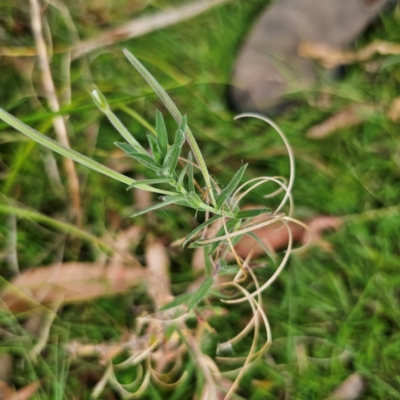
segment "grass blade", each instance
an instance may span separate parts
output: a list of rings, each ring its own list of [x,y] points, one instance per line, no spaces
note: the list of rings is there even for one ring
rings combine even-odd
[[[189,311],[200,301],[207,295],[211,288],[214,282],[214,278],[211,276],[207,276],[199,288],[193,295],[190,300],[188,305],[188,309]]]
[[[185,293],[175,297],[173,300],[159,308],[159,311],[162,311],[170,309],[178,306],[188,302],[191,298],[192,297],[192,293]]]
[[[166,128],[164,119],[162,113],[158,110],[156,110],[156,125],[157,141],[159,149],[164,158],[166,154],[168,147],[168,136]]]
[[[184,247],[196,234],[200,232],[209,225],[218,220],[218,219],[222,217],[219,215],[214,215],[214,216],[210,218],[201,224],[190,233],[186,236],[185,240],[182,246]]]
[[[142,147],[140,143],[136,140],[128,130],[118,118],[111,110],[105,97],[96,86],[93,86],[90,94],[94,103],[99,109],[99,110],[105,114],[113,126],[130,145],[135,148],[136,151],[142,154],[147,154],[146,150]]]
[[[145,166],[145,167],[157,172],[160,170],[160,167],[156,165],[154,161],[147,153],[145,154],[138,153],[132,146],[126,143],[115,142],[114,144],[123,150],[126,154],[126,155],[135,159]]]
[[[187,164],[188,166],[188,184],[189,184],[188,188],[189,192],[195,192],[194,177],[194,170],[192,162],[193,162],[192,152],[189,152],[188,159],[189,163]]]
[[[168,175],[172,175],[175,171],[179,156],[183,145],[185,140],[184,130],[186,126],[186,122],[187,120],[186,116],[184,116],[181,124],[178,129],[176,133],[174,144],[169,148],[166,156],[164,162],[163,167],[168,169]]]
[[[138,60],[135,56],[126,49],[122,51],[129,61],[148,83],[162,101],[178,124],[180,124],[182,120],[182,116],[178,109],[164,89],[160,86],[156,80]],[[211,187],[211,181],[209,173],[202,155],[197,143],[189,127],[187,125],[185,132],[189,144],[197,161],[204,178],[207,187]],[[211,191],[210,197],[213,205],[216,205],[214,195]]]
[[[187,163],[180,173],[178,178],[176,186],[178,191],[185,193],[186,191],[184,188],[184,178],[185,178],[188,167]]]
[[[165,178],[156,178],[158,179],[153,179],[143,180],[137,181],[131,184],[127,189],[128,190],[132,189],[133,188],[138,187],[145,184],[148,185],[158,184],[167,183],[173,183],[173,179]]]
[[[148,133],[147,132],[147,136],[153,158],[156,165],[160,166],[162,165],[163,157],[158,147],[157,141],[155,137],[152,134]]]
[[[258,209],[253,209],[238,211],[240,212],[236,213],[236,218],[239,219],[250,218],[258,216],[263,214],[270,213],[271,213],[271,209],[267,208],[256,208]]]
[[[119,173],[85,156],[74,150],[67,148],[37,131],[16,118],[4,110],[0,108],[0,118],[15,129],[27,136],[31,139],[57,153],[65,157],[67,157],[95,171],[128,185],[129,185],[137,181]],[[173,192],[161,190],[148,186],[144,186],[140,189],[162,194],[174,194]]]
[[[162,208],[170,204],[178,204],[179,201],[183,199],[184,200],[183,196],[167,196],[165,200],[161,202],[142,210],[140,210],[132,214],[130,217],[133,218],[146,213],[152,211]]]
[[[245,164],[236,172],[232,179],[226,187],[222,190],[220,194],[217,198],[216,201],[216,206],[218,210],[222,206],[225,201],[232,193],[236,188],[240,182],[246,169],[248,164]]]

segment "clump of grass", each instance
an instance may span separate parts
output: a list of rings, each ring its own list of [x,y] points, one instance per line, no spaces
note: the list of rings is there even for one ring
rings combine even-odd
[[[242,114],[236,118],[252,117],[261,119],[273,127],[281,137],[288,151],[290,167],[290,176],[288,180],[280,176],[255,178],[242,183],[247,165],[241,166],[226,186],[221,188],[210,174],[200,149],[189,127],[187,117],[182,115],[165,91],[139,61],[125,49],[124,54],[157,94],[178,124],[173,143],[169,142],[163,115],[157,110],[155,135],[147,134],[150,153],[137,141],[111,110],[105,97],[96,86],[91,89],[90,94],[95,104],[105,115],[126,141],[114,143],[125,152],[126,156],[133,158],[155,174],[155,178],[137,181],[110,169],[81,154],[50,139],[26,125],[0,108],[0,118],[13,127],[37,142],[60,154],[127,185],[129,189],[136,188],[156,193],[161,196],[160,201],[146,209],[132,213],[133,217],[173,204],[191,208],[197,213],[205,213],[204,221],[182,240],[183,246],[190,243],[189,247],[202,247],[204,252],[204,279],[196,291],[182,294],[160,308],[156,314],[141,319],[140,324],[148,324],[151,335],[146,346],[140,351],[132,351],[129,357],[118,365],[109,364],[103,379],[99,383],[93,395],[98,396],[108,380],[123,397],[139,398],[146,389],[151,379],[160,385],[169,388],[174,387],[185,379],[186,372],[173,383],[168,383],[152,368],[151,357],[154,352],[159,351],[163,340],[176,341],[180,345],[175,347],[178,359],[183,357],[181,349],[182,344],[194,355],[206,382],[205,388],[201,393],[202,398],[217,398],[218,384],[221,375],[215,363],[203,354],[195,338],[189,335],[183,323],[190,314],[197,313],[202,304],[212,304],[216,298],[227,304],[247,302],[250,306],[253,316],[247,326],[235,337],[220,345],[218,349],[229,348],[238,343],[253,330],[254,334],[250,349],[246,357],[216,357],[218,363],[238,363],[240,367],[232,371],[233,383],[226,391],[226,399],[233,394],[249,364],[263,354],[272,340],[271,329],[262,305],[262,292],[273,283],[285,266],[292,251],[292,237],[288,222],[300,223],[292,218],[293,203],[291,194],[294,178],[294,157],[287,139],[279,127],[267,118],[256,114]],[[260,245],[276,266],[275,272],[264,282],[259,282],[251,262],[254,247],[249,249],[247,257],[243,259],[235,252],[235,245],[246,234],[254,240],[254,246]],[[288,232],[288,246],[282,259],[279,263],[275,256],[255,234],[256,230],[272,224],[281,224]],[[273,197],[283,193],[283,198],[275,211],[263,206],[242,210],[241,203],[248,194],[260,186],[273,182],[279,188],[265,197]],[[113,369],[125,369],[133,366],[138,368],[137,379],[129,385],[120,385]],[[211,224],[219,224],[219,229],[215,237],[209,237],[208,230]],[[267,340],[259,347],[261,325],[263,323]],[[183,157],[185,141],[189,144],[190,151]],[[227,275],[232,278],[227,281],[222,281],[219,275]],[[289,211],[287,215],[281,210],[289,203]],[[226,297],[227,287],[235,289]],[[230,256],[236,261],[229,265]],[[177,334],[171,335],[171,328]]]

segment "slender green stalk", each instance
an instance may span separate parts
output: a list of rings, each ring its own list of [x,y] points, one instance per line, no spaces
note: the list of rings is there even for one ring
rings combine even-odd
[[[4,110],[0,108],[0,118],[15,129],[44,146],[52,150],[61,155],[69,158],[95,171],[105,175],[123,183],[130,185],[136,181],[109,168],[71,149],[65,147],[59,143],[45,136],[22,122]],[[137,188],[157,193],[169,195],[173,195],[173,192],[158,189],[148,185],[141,185]]]
[[[163,102],[170,112],[176,122],[180,125],[182,121],[182,115],[167,93],[158,83],[155,79],[137,59],[137,58],[126,49],[123,50],[126,57],[148,83]],[[198,163],[206,184],[208,188],[211,188],[211,179],[203,157],[193,134],[188,126],[186,126],[185,132],[187,140]],[[216,203],[213,191],[209,191],[212,204],[216,207]]]
[[[110,108],[108,103],[105,97],[97,87],[93,86],[90,93],[92,98],[94,102],[101,112],[105,114],[111,123],[115,128],[128,143],[137,151],[142,154],[148,155],[146,151],[141,145],[131,134],[128,130],[113,112]]]
[[[111,253],[115,250],[108,244],[101,239],[88,232],[85,231],[70,224],[47,216],[38,212],[26,209],[19,207],[8,205],[0,204],[0,214],[4,214],[8,215],[13,214],[20,218],[24,218],[33,220],[37,222],[43,223],[56,229],[61,231],[75,236],[76,237],[87,240],[98,245],[102,248],[106,250]]]

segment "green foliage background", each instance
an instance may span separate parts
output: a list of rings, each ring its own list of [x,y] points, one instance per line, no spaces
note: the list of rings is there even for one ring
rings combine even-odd
[[[309,104],[320,94],[315,90],[297,96],[304,102],[276,120],[290,139],[296,158],[296,178],[293,194],[299,217],[323,214],[343,216],[380,210],[376,217],[357,220],[326,236],[334,248],[330,253],[314,247],[302,256],[294,256],[278,280],[264,295],[274,339],[271,351],[246,374],[238,394],[247,399],[283,399],[288,392],[291,399],[322,399],[351,373],[358,372],[366,379],[362,399],[400,399],[399,233],[400,229],[398,209],[389,213],[388,207],[397,206],[400,195],[400,152],[399,125],[389,121],[384,111],[368,114],[363,125],[342,130],[322,140],[314,141],[304,136],[308,128],[352,103],[373,103],[383,111],[400,92],[400,56],[381,57],[377,72],[369,72],[358,65],[347,67],[342,79],[323,78],[332,98],[329,108],[323,110]],[[235,122],[225,103],[226,86],[237,51],[254,18],[264,5],[264,1],[235,0],[191,20],[137,39],[116,44],[89,56],[91,78],[106,95],[117,114],[141,143],[146,144],[146,128],[119,107],[133,110],[154,126],[156,107],[166,113],[156,96],[126,60],[121,51],[125,47],[142,60],[173,99],[183,114],[188,114],[190,124],[213,176],[224,185],[244,162],[248,163],[247,178],[263,175],[288,175],[288,165],[280,139],[258,121]],[[65,344],[75,338],[92,343],[118,339],[134,322],[135,313],[133,305],[147,301],[143,290],[139,289],[125,295],[65,307],[53,324],[48,345],[36,364],[29,363],[26,353],[34,339],[20,324],[25,319],[0,310],[0,326],[13,334],[1,337],[0,352],[14,354],[13,384],[19,388],[40,378],[42,387],[34,399],[85,399],[101,375],[102,367],[93,359],[72,361],[65,353]],[[48,178],[45,167],[49,152],[1,123],[0,140],[0,167],[1,205],[9,204],[9,200],[65,221],[68,196]],[[86,66],[78,60],[72,63],[71,74],[72,103],[61,111],[69,116],[72,148],[105,163],[120,137],[89,98]],[[30,57],[12,57],[0,56],[0,106],[52,138],[51,114],[41,94],[38,68]],[[97,236],[116,232],[134,222],[126,217],[133,212],[134,200],[124,185],[77,165],[82,187],[85,229]],[[17,253],[20,270],[51,263],[60,259],[91,261],[98,255],[92,246],[69,235],[64,245],[65,233],[23,218],[17,222]],[[127,22],[134,16],[149,14],[167,6],[183,4],[183,1],[158,0],[136,14],[133,1],[97,2],[79,1],[67,6],[82,39],[97,35],[101,30]],[[7,47],[32,46],[28,8],[23,1],[4,1],[0,6],[0,32]],[[156,224],[140,217],[133,223],[148,226],[168,243],[185,235],[197,225],[191,209],[174,207],[157,215]],[[355,43],[357,49],[376,39],[400,42],[399,10],[391,10],[383,13]],[[250,317],[239,307],[232,308],[228,318],[213,318],[211,323],[221,334],[208,347],[211,355],[217,343],[233,335]],[[190,265],[191,250],[182,253],[171,252],[173,290],[180,293],[193,276]],[[72,40],[63,16],[53,7],[47,7],[46,14],[55,50],[70,45]],[[12,276],[6,257],[11,227],[7,213],[0,215],[0,272],[3,280]],[[190,399],[196,370],[189,359],[186,366],[190,375],[186,385],[173,394],[162,393],[152,386],[144,398]],[[55,53],[51,64],[57,87],[63,88],[62,54]],[[146,176],[147,170],[133,161],[126,174],[133,177]],[[305,366],[299,364],[299,353],[303,348],[310,357]],[[175,132],[176,125],[172,118],[165,118],[169,132]],[[346,349],[350,355],[344,362],[338,356]],[[109,389],[104,398],[114,398]],[[143,250],[140,244],[137,251],[139,259]],[[116,225],[114,215],[121,216]],[[65,189],[65,176],[60,176]]]

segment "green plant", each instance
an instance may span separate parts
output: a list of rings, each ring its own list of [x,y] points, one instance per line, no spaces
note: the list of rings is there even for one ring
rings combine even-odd
[[[112,170],[77,152],[67,148],[29,127],[0,108],[0,118],[13,127],[37,142],[60,154],[127,185],[129,190],[134,187],[161,195],[161,201],[144,210],[134,212],[133,217],[173,204],[188,207],[205,214],[204,221],[183,239],[183,246],[192,241],[189,247],[204,247],[204,279],[196,291],[182,294],[157,310],[162,314],[143,320],[154,325],[154,330],[165,332],[169,325],[176,329],[183,341],[196,357],[207,382],[202,394],[203,398],[216,398],[217,388],[215,381],[218,374],[202,359],[203,355],[192,338],[185,337],[181,321],[201,303],[216,297],[229,304],[248,302],[253,312],[253,317],[247,326],[234,338],[220,345],[220,349],[238,343],[254,326],[254,336],[248,356],[243,358],[217,358],[220,362],[239,361],[241,365],[233,384],[226,394],[227,399],[236,389],[239,381],[250,362],[261,356],[271,342],[271,332],[267,318],[262,306],[261,293],[273,283],[284,267],[292,250],[292,237],[288,222],[300,223],[291,217],[292,209],[291,191],[294,179],[294,163],[293,154],[284,133],[270,119],[254,114],[243,114],[236,118],[253,117],[261,119],[273,126],[284,142],[289,155],[290,175],[288,182],[282,177],[263,177],[252,179],[240,185],[248,165],[243,165],[224,188],[220,188],[210,174],[198,145],[188,125],[187,117],[182,115],[168,95],[155,79],[133,55],[125,49],[124,54],[157,94],[178,124],[173,143],[169,145],[165,123],[161,112],[156,111],[156,135],[147,134],[151,154],[133,137],[111,109],[104,95],[94,86],[90,91],[91,97],[98,108],[104,113],[126,142],[116,144],[129,157],[134,159],[156,174],[156,178],[137,181]],[[251,236],[255,245],[260,245],[276,266],[276,270],[266,282],[260,284],[251,264],[253,249],[249,249],[248,257],[241,259],[235,251],[235,244],[245,235]],[[149,355],[162,341],[158,337],[139,355],[135,354],[118,366],[124,368],[139,365],[144,362],[147,371],[140,385],[133,394],[119,384],[113,371],[115,367],[110,363],[105,375],[123,396],[137,398],[147,387],[152,371]],[[289,238],[287,251],[279,263],[275,257],[254,233],[257,229],[280,222],[287,229]],[[279,189],[271,193],[269,197],[284,193],[283,199],[274,211],[264,206],[241,211],[240,204],[246,195],[258,187],[270,182],[277,184]],[[260,318],[265,326],[267,341],[257,351],[257,344],[260,333]],[[207,232],[211,224],[220,224],[216,236],[208,237]],[[223,290],[228,287],[234,287],[233,298],[224,298]],[[186,158],[181,156],[186,141],[191,147]],[[233,275],[232,279],[224,282],[219,280],[218,275]],[[290,206],[288,216],[281,211],[288,201]],[[250,292],[246,285],[255,284],[255,290]],[[237,262],[233,265],[228,264],[231,256]],[[138,383],[143,377],[138,373]],[[236,299],[238,293],[243,296]]]

